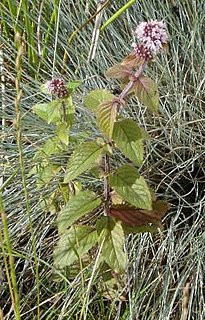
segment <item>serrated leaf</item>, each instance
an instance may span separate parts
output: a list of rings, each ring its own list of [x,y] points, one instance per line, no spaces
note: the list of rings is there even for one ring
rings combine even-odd
[[[157,84],[151,79],[147,77],[143,76],[142,76],[134,83],[133,88],[133,90],[135,94],[141,103],[148,107],[149,110],[153,112],[155,112],[158,110],[159,102],[159,98]]]
[[[69,130],[66,124],[67,123],[61,123],[57,125],[56,130],[57,135],[60,141],[66,145],[70,144],[69,143]]]
[[[138,171],[132,166],[127,164],[121,167],[113,174],[109,177],[111,187],[129,203],[137,208],[143,209],[152,210],[152,199],[151,194],[146,182],[143,177],[139,175]]]
[[[97,232],[93,227],[87,226],[73,225],[67,232],[61,236],[55,249],[54,250],[54,265],[59,268],[63,268],[72,264],[77,260],[81,259],[96,243],[98,239]]]
[[[130,77],[128,76],[132,75],[132,69],[128,67],[121,64],[116,64],[110,68],[105,72],[105,76],[111,78],[120,79]]]
[[[125,272],[126,256],[124,249],[124,244],[125,240],[123,230],[121,225],[119,222],[115,222],[112,218],[108,217],[103,217],[103,218],[99,220],[97,224],[98,240],[101,245],[102,243],[102,255],[106,263],[116,272],[120,274]]]
[[[125,119],[115,122],[113,132],[113,139],[116,145],[121,151],[124,155],[134,162],[138,166],[142,164],[143,158],[143,140],[146,136],[144,132],[133,120],[129,119]]]
[[[77,177],[82,173],[87,170],[91,169],[96,163],[102,155],[103,147],[98,145],[95,141],[91,141],[83,143],[77,147],[76,148],[69,161],[67,167],[68,168],[64,178],[64,183],[65,183],[69,182]]]
[[[75,220],[77,220],[86,214],[92,211],[100,205],[101,201],[96,195],[96,194],[88,190],[84,190],[86,191],[80,191],[75,195],[71,198],[64,208],[62,209],[58,218],[57,217],[57,222],[59,233],[61,234],[65,232],[67,228],[71,226]]]
[[[117,109],[116,105],[111,102],[106,102],[101,105],[100,106],[97,111],[97,122],[98,126],[102,132],[103,133],[109,138],[111,139],[113,131],[114,124],[116,117],[117,113]]]
[[[105,102],[106,101],[112,101],[112,100],[115,96],[109,91],[105,89],[97,89],[92,91],[85,97],[84,102],[85,106],[89,109],[95,112],[101,103]]]

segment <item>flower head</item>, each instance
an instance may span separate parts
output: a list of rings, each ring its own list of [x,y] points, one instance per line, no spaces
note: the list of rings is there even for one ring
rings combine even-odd
[[[68,92],[67,88],[66,88],[64,80],[61,78],[57,78],[46,82],[45,85],[45,87],[48,92],[49,93],[58,96],[58,98],[65,98],[63,97],[67,96]]]
[[[144,60],[147,61],[152,60],[153,58],[153,57],[152,53],[150,49],[144,46],[146,45],[142,44],[139,44],[133,43],[132,46],[134,50],[135,55],[139,57],[139,58]]]
[[[155,55],[160,51],[167,42],[168,38],[166,30],[166,24],[162,21],[152,20],[148,22],[143,22],[139,24],[135,31],[136,36],[141,43],[148,49],[149,49],[152,54]]]

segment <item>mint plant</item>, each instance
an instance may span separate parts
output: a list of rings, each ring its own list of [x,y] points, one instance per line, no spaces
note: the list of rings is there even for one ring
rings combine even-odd
[[[63,181],[59,181],[58,198],[60,193],[63,200],[60,205],[57,221],[59,239],[54,252],[54,262],[56,267],[61,269],[73,265],[77,260],[83,266],[92,250],[92,258],[99,252],[100,257],[98,265],[103,269],[110,270],[119,275],[124,273],[126,264],[126,254],[124,249],[125,237],[129,233],[148,232],[154,232],[161,227],[161,220],[169,206],[165,201],[156,200],[145,179],[139,172],[139,167],[143,164],[144,142],[148,137],[148,133],[133,120],[123,117],[121,112],[127,105],[130,98],[134,96],[152,112],[157,112],[159,103],[157,84],[144,74],[146,67],[153,62],[157,54],[166,47],[168,38],[165,23],[161,21],[141,22],[134,33],[139,43],[132,43],[133,50],[122,62],[113,66],[104,75],[121,81],[122,91],[118,96],[106,89],[97,89],[89,93],[85,98],[84,103],[86,107],[94,113],[100,136],[94,139],[87,138],[79,144],[70,140],[69,132],[74,122],[75,107],[72,100],[72,96],[80,83],[75,81],[67,84],[61,79],[52,79],[43,86],[43,90],[56,98],[50,102],[43,104],[38,104],[33,107],[34,112],[46,122],[55,125],[55,136],[49,139],[37,153],[36,157],[40,160],[41,165],[33,170],[38,172],[41,183],[49,183],[58,171],[63,171]],[[66,168],[52,162],[51,155],[67,152],[73,148]],[[81,174],[86,173],[91,174],[95,171],[99,182],[98,187],[88,188],[81,178]],[[85,217],[95,213],[99,214],[92,221],[86,222]],[[117,156],[121,152],[125,159],[125,164],[119,163]]]

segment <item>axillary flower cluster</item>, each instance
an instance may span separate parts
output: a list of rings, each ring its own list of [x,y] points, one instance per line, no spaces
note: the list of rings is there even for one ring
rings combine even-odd
[[[50,80],[45,83],[45,87],[48,93],[54,95],[55,95],[59,98],[63,98],[67,96],[68,95],[68,91],[66,87],[65,82],[62,78],[56,78],[51,80]]]
[[[132,46],[134,50],[134,53],[141,58],[142,58],[147,61],[152,60],[155,55],[167,44],[168,37],[166,29],[166,24],[162,21],[152,20],[148,22],[142,22],[139,24],[134,32],[134,34],[138,40],[139,44],[133,43]]]

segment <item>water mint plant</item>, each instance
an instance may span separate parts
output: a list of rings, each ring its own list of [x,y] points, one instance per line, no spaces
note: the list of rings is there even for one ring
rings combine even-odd
[[[59,180],[59,188],[57,195],[61,194],[63,200],[60,205],[57,220],[59,239],[54,252],[54,265],[60,269],[72,266],[76,262],[82,267],[88,258],[98,257],[98,269],[109,270],[119,275],[124,274],[126,265],[126,254],[124,248],[126,234],[144,232],[156,232],[161,226],[161,220],[169,206],[165,201],[158,200],[150,189],[145,179],[140,173],[144,155],[144,143],[148,137],[147,132],[137,123],[132,119],[124,117],[122,111],[127,105],[132,97],[137,97],[139,103],[143,104],[150,112],[157,112],[159,103],[157,83],[145,74],[145,69],[153,60],[159,52],[165,48],[168,40],[165,23],[161,21],[141,22],[134,33],[138,42],[132,44],[133,50],[121,62],[109,68],[105,73],[106,77],[121,80],[121,92],[118,96],[106,89],[97,89],[90,92],[84,99],[85,107],[94,114],[99,135],[94,138],[88,137],[79,143],[70,142],[70,135],[74,121],[75,106],[71,97],[80,83],[75,81],[66,84],[62,78],[50,79],[44,86],[44,91],[52,95],[54,99],[48,103],[35,105],[33,109],[43,120],[55,126],[55,136],[45,143],[40,153],[41,163],[39,170],[41,181],[48,183],[60,170],[62,174]],[[54,163],[50,156],[59,154],[61,152],[69,152],[69,159],[66,166]],[[94,176],[99,182],[88,187],[82,178],[82,174],[92,175],[95,168],[98,173]],[[119,160],[118,154],[121,153],[124,160],[124,165]],[[95,219],[90,222],[85,217],[94,215]]]

